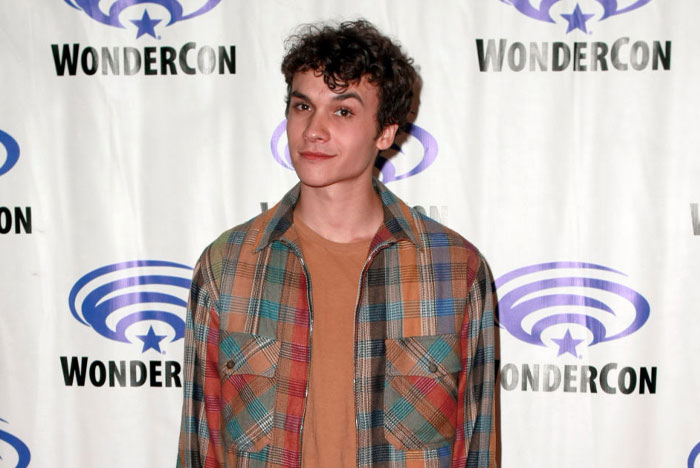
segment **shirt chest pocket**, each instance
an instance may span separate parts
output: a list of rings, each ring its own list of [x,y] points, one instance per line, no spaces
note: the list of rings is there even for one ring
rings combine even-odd
[[[457,411],[458,377],[461,368],[458,335],[438,335],[413,337],[386,340],[386,368],[384,390],[384,429],[386,440],[399,450],[423,450],[440,447],[451,442],[455,435]]]
[[[257,452],[261,450],[271,442],[271,438],[276,391],[276,381],[275,377],[280,353],[280,342],[274,338],[237,332],[233,333],[222,332],[219,349],[219,372],[221,380],[222,416],[222,432],[226,446],[234,446],[239,451]]]

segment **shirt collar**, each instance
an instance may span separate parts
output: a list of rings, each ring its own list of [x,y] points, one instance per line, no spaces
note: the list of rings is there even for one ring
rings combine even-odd
[[[371,249],[383,242],[395,242],[401,240],[408,240],[420,249],[422,245],[417,234],[416,225],[410,208],[377,179],[373,177],[372,181],[374,188],[380,196],[384,212],[384,221],[371,244]],[[293,211],[299,197],[302,183],[298,183],[289,191],[275,207],[271,208],[274,212],[265,225],[263,233],[258,242],[255,251],[259,251],[276,240],[282,240],[285,234],[293,224]]]

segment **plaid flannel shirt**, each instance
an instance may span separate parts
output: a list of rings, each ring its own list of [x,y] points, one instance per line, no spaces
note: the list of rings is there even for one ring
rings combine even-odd
[[[493,467],[494,320],[491,282],[486,264],[476,249],[461,236],[407,206],[377,181],[373,181],[384,205],[384,222],[375,236],[360,279],[355,320],[355,384],[357,467]],[[301,467],[302,437],[310,355],[313,350],[313,312],[310,282],[296,233],[292,226],[292,212],[300,191],[298,184],[272,209],[222,235],[205,250],[195,268],[187,315],[184,362],[184,399],[178,458],[180,468],[267,467]]]

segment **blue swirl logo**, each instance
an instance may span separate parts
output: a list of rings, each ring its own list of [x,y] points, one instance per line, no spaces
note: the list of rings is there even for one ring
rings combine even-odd
[[[404,148],[394,143],[388,151],[401,153],[406,156],[417,155],[420,159],[407,170],[399,172],[391,160],[380,153],[375,164],[380,173],[380,180],[385,183],[408,178],[424,171],[435,162],[438,152],[438,144],[434,137],[426,130],[414,124],[409,123],[403,129],[410,136],[403,146],[413,147],[415,142],[419,143],[422,149],[417,151],[411,149],[404,151]],[[290,170],[294,170],[285,136],[286,132],[286,120],[284,120],[274,129],[270,143],[271,150],[273,157],[277,163]]]
[[[6,132],[0,130],[0,176],[8,172],[18,161],[20,153],[20,149],[16,140]]]
[[[104,337],[117,342],[141,344],[143,353],[150,349],[161,352],[161,342],[169,337],[171,343],[184,337],[185,324],[183,318],[185,313],[191,280],[192,268],[174,262],[147,260],[139,260],[108,265],[89,272],[78,280],[70,291],[69,298],[70,310],[74,318],[84,325],[88,326]]]
[[[196,17],[208,12],[219,4],[222,0],[200,0],[197,8],[186,12],[181,2],[177,0],[112,0],[112,2],[101,0],[64,0],[67,4],[76,9],[82,11],[94,20],[109,26],[125,29],[124,23],[121,17],[122,13],[130,9],[135,12],[139,11],[142,17],[134,16],[128,19],[129,23],[137,28],[136,34],[138,38],[145,34],[160,39],[156,32],[156,26],[171,26],[176,23]],[[155,15],[151,17],[152,11],[156,11]]]
[[[583,10],[578,2],[572,11],[559,9],[558,14],[552,14],[553,7],[563,0],[540,0],[537,6],[533,5],[532,0],[500,0],[501,2],[512,6],[522,14],[539,21],[554,23],[561,22],[567,25],[567,34],[577,29],[585,33],[589,33],[587,25],[588,21],[597,17],[597,21],[602,21],[611,17],[630,12],[648,4],[651,0],[616,0],[599,0],[580,1],[585,4]]]
[[[696,463],[696,461],[700,455],[700,443],[698,443],[691,451],[688,460],[688,468],[700,468],[700,466],[696,466],[695,461]]]
[[[626,275],[613,269],[596,264],[576,262],[552,262],[533,265],[517,269],[498,278],[495,283],[498,290],[498,318],[500,325],[516,338],[529,344],[546,347],[554,345],[558,351],[557,355],[568,354],[578,356],[577,347],[581,345],[590,346],[623,338],[640,329],[650,317],[650,306],[647,300],[638,292],[619,282]]]
[[[0,444],[0,466],[10,468],[25,468],[30,464],[31,456],[28,446],[21,440],[19,438],[4,430],[0,426],[0,440],[11,447],[15,453],[9,455],[1,453],[5,448]],[[0,422],[7,424],[5,420],[0,418]],[[7,464],[14,462],[16,459],[16,465]]]

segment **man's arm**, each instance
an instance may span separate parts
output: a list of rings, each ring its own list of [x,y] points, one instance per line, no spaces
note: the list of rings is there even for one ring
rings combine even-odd
[[[208,249],[200,259],[195,268],[188,304],[185,336],[183,392],[184,396],[177,465],[178,468],[218,468],[223,465],[223,451],[220,432],[221,417],[220,408],[220,398],[221,392],[218,368],[218,343],[219,317],[211,291],[216,290],[207,259]]]
[[[494,314],[494,299],[491,279],[488,267],[482,257],[476,276],[469,290],[466,314],[461,333],[462,359],[463,367],[459,382],[458,423],[453,458],[453,468],[472,467],[484,468],[495,467],[493,448],[495,439],[494,396],[495,373]]]

